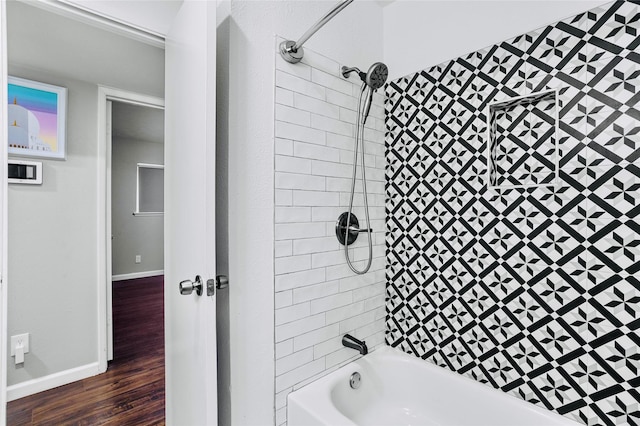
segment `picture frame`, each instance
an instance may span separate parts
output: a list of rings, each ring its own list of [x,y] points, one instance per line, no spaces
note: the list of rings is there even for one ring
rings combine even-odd
[[[66,88],[16,77],[8,76],[8,154],[14,156],[32,157],[62,160],[66,160],[66,130],[67,92]]]

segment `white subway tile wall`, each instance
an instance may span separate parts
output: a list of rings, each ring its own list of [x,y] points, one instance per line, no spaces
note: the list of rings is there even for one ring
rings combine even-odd
[[[384,100],[381,92],[374,95],[374,103],[365,130],[365,166],[373,239],[373,263],[369,272],[361,276],[354,274],[346,264],[343,247],[335,238],[335,223],[339,215],[348,209],[354,151],[355,121],[360,85],[340,77],[340,63],[307,49],[302,63],[293,65],[285,62],[276,53],[275,78],[275,265],[276,425],[286,424],[287,394],[360,356],[355,350],[342,347],[341,337],[348,333],[365,340],[370,350],[384,344],[385,310],[384,302],[385,282],[385,216]],[[366,234],[361,234],[356,243],[349,247],[349,254],[358,269],[363,269],[368,254]],[[359,166],[354,212],[364,228],[364,210]]]

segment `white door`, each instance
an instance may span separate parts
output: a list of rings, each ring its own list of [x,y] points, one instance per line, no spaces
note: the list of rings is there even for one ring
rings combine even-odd
[[[217,425],[216,345],[215,297],[207,296],[206,281],[215,278],[215,66],[216,40],[215,2],[187,0],[183,4],[166,39],[165,102],[165,310],[166,366],[166,409],[168,425]],[[202,277],[203,295],[181,295],[177,285],[184,280],[194,280],[197,274]]]
[[[7,183],[6,175],[7,171],[7,153],[5,148],[8,144],[6,138],[8,130],[6,120],[2,119],[0,125],[0,163],[3,167],[0,167],[0,424],[5,424],[6,418],[6,354],[7,338],[6,317],[7,307],[6,303],[7,289],[6,277],[7,267]],[[0,117],[6,117],[7,107],[7,59],[6,5],[3,0],[0,5]]]

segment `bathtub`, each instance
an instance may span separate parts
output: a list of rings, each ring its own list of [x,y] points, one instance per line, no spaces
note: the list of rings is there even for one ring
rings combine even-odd
[[[524,426],[579,425],[572,420],[445,369],[441,368],[389,347],[383,347],[288,395],[288,426],[337,425],[357,425],[386,426],[417,425],[460,426],[464,425],[509,426]],[[361,374],[360,388],[355,389],[350,388],[350,378],[355,371]]]

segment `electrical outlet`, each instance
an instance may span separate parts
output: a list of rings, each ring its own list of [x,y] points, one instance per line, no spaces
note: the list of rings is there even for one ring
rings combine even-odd
[[[141,259],[142,259],[141,255],[136,255],[135,258],[135,262],[136,264],[140,264],[141,263]]]
[[[29,350],[29,333],[11,336],[11,342],[10,346],[11,356],[15,356],[15,348],[19,346],[23,346],[23,352],[28,354]]]

